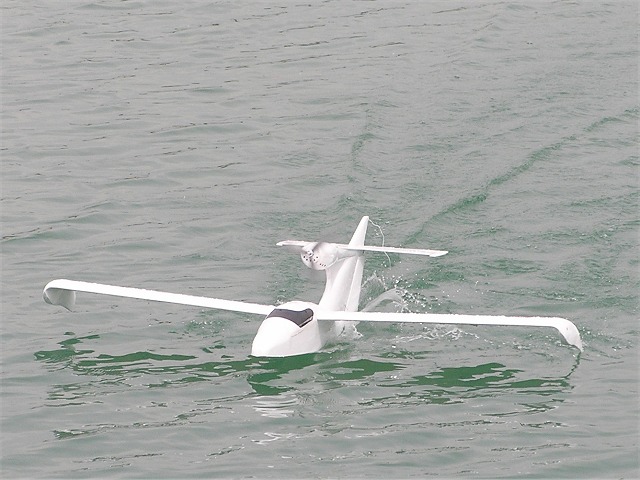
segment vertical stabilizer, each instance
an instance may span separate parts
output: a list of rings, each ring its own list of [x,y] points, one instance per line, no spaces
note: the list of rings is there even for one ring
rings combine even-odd
[[[350,311],[357,311],[359,306],[360,297],[362,285],[362,281],[364,266],[364,258],[361,252],[356,258],[349,259],[355,263],[353,270],[353,277],[351,281],[350,289],[345,310]],[[369,220],[369,216],[363,216],[349,243],[349,247],[360,247],[364,246]]]
[[[363,272],[364,262],[363,252],[359,251],[356,255],[351,255],[338,261],[326,269],[326,276],[327,280],[324,293],[320,302],[320,306],[328,310],[334,310],[357,311],[359,302]],[[364,245],[369,219],[366,215],[361,220],[350,241],[349,246],[360,247]]]
[[[350,247],[360,247],[364,246],[365,239],[367,231],[369,220],[369,216],[364,216],[361,220],[350,241],[349,244]]]

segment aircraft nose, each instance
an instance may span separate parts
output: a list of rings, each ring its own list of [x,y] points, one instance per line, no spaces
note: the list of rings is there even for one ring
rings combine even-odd
[[[294,301],[282,305],[272,311],[263,321],[253,341],[251,354],[255,356],[278,357],[290,356],[319,351],[323,344],[323,337],[313,313],[314,304]]]
[[[253,341],[251,355],[255,356],[272,357],[279,357],[291,355],[294,349],[293,337],[299,332],[300,328],[296,324],[285,318],[274,316],[266,318],[262,323]]]

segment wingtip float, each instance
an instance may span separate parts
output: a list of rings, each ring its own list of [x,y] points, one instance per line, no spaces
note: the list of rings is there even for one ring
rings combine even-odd
[[[336,337],[352,322],[394,322],[475,325],[493,325],[555,328],[566,342],[582,351],[583,347],[579,332],[573,323],[566,319],[554,317],[528,317],[481,315],[405,313],[358,312],[364,264],[364,252],[389,252],[437,257],[447,254],[442,250],[410,249],[390,247],[376,247],[364,245],[369,218],[365,216],[361,220],[349,243],[343,244],[289,240],[280,242],[276,245],[293,247],[298,250],[305,265],[312,269],[326,271],[326,286],[319,303],[293,301],[277,306],[251,303],[125,287],[60,279],[49,282],[44,288],[43,297],[47,303],[72,309],[76,300],[76,292],[82,292],[233,311],[262,315],[266,315],[253,341],[251,352],[252,356],[283,357],[316,352],[322,349],[329,340]]]

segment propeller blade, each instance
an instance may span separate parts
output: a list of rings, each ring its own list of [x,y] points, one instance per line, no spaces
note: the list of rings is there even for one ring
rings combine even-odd
[[[287,240],[279,242],[275,245],[280,246],[292,246],[303,247],[309,244],[314,242],[301,241],[293,240]]]

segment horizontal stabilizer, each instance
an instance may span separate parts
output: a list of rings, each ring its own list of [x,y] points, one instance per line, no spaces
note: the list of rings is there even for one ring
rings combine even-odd
[[[377,246],[352,246],[345,244],[334,244],[337,248],[349,251],[363,251],[387,253],[412,254],[417,255],[423,255],[433,257],[438,257],[447,254],[448,251],[438,250],[406,248]],[[294,240],[288,240],[277,243],[277,246],[287,246],[304,247],[313,244],[313,242],[300,241]]]
[[[468,325],[485,325],[551,327],[557,329],[567,343],[582,351],[583,347],[580,335],[574,324],[567,319],[555,317],[528,317],[452,314],[399,313],[366,312],[322,311],[317,311],[316,318],[320,321],[347,321],[370,322],[397,322]]]
[[[43,293],[44,300],[50,304],[63,306],[69,310],[73,308],[76,298],[76,292],[82,292],[153,301],[193,306],[239,312],[266,315],[272,311],[274,306],[196,296],[179,294],[135,288],[115,286],[95,283],[59,279],[49,282],[45,287]]]
[[[448,251],[437,250],[421,249],[407,248],[376,246],[369,246],[353,247],[346,245],[337,245],[341,248],[344,248],[348,250],[377,252],[406,254],[423,255],[433,257],[438,257],[447,254]]]

